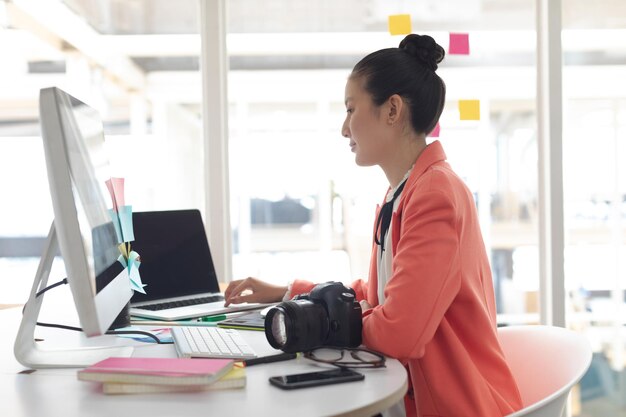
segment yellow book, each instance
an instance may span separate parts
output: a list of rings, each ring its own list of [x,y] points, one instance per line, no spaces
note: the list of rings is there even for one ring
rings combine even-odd
[[[140,384],[126,383],[106,382],[102,384],[103,393],[111,395],[118,394],[134,394],[155,393],[178,392],[195,392],[215,390],[243,388],[246,384],[246,378],[245,369],[241,364],[237,364],[225,376],[210,384],[202,385],[160,385]]]

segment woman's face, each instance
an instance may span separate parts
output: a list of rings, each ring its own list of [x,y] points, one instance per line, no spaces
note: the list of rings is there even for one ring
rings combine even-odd
[[[361,79],[349,78],[346,85],[345,92],[346,117],[341,130],[342,135],[350,139],[349,146],[355,154],[355,163],[360,166],[379,165],[388,149],[386,142],[386,124],[383,117],[384,111],[374,105],[368,92],[363,88]]]

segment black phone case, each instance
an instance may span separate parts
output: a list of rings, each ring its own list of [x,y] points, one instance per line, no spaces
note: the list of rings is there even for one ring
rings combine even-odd
[[[286,390],[335,384],[362,380],[364,379],[364,375],[354,371],[341,369],[336,370],[324,371],[319,372],[303,373],[270,377],[269,382],[273,385]],[[306,376],[310,374],[320,374],[325,375],[337,373],[337,375],[329,378],[328,376],[318,379],[313,379],[289,383],[285,381],[285,377]]]

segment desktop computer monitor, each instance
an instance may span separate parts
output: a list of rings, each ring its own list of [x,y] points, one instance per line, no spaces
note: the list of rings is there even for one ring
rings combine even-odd
[[[132,296],[129,277],[126,268],[117,260],[120,254],[115,230],[109,211],[113,203],[107,203],[106,180],[110,178],[108,159],[105,151],[103,126],[99,116],[95,110],[58,88],[47,88],[40,91],[40,120],[46,165],[54,213],[54,219],[25,310],[14,348],[15,355],[19,362],[32,368],[86,366],[109,356],[128,356],[133,348],[121,346],[114,348],[82,348],[67,350],[44,350],[34,343],[34,331],[43,296],[36,296],[46,285],[52,261],[59,249],[64,262],[68,281],[82,330],[88,337],[104,334]]]

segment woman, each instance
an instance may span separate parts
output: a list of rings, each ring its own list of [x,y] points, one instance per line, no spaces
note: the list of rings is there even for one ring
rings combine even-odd
[[[445,52],[431,37],[410,34],[400,43],[399,47],[380,50],[365,57],[355,66],[346,84],[345,99],[347,114],[342,130],[359,166],[379,165],[390,183],[384,204],[377,212],[368,283],[360,280],[352,284],[363,309],[363,345],[403,361],[409,374],[410,386],[400,413],[410,416],[502,416],[522,408],[520,396],[497,339],[495,304],[491,273],[472,194],[448,164],[441,144],[437,141],[427,145],[426,136],[436,126],[445,102],[445,85],[435,72]],[[226,291],[226,303],[279,301],[310,290],[314,284],[296,279],[289,287],[274,286],[254,278],[231,282]]]

